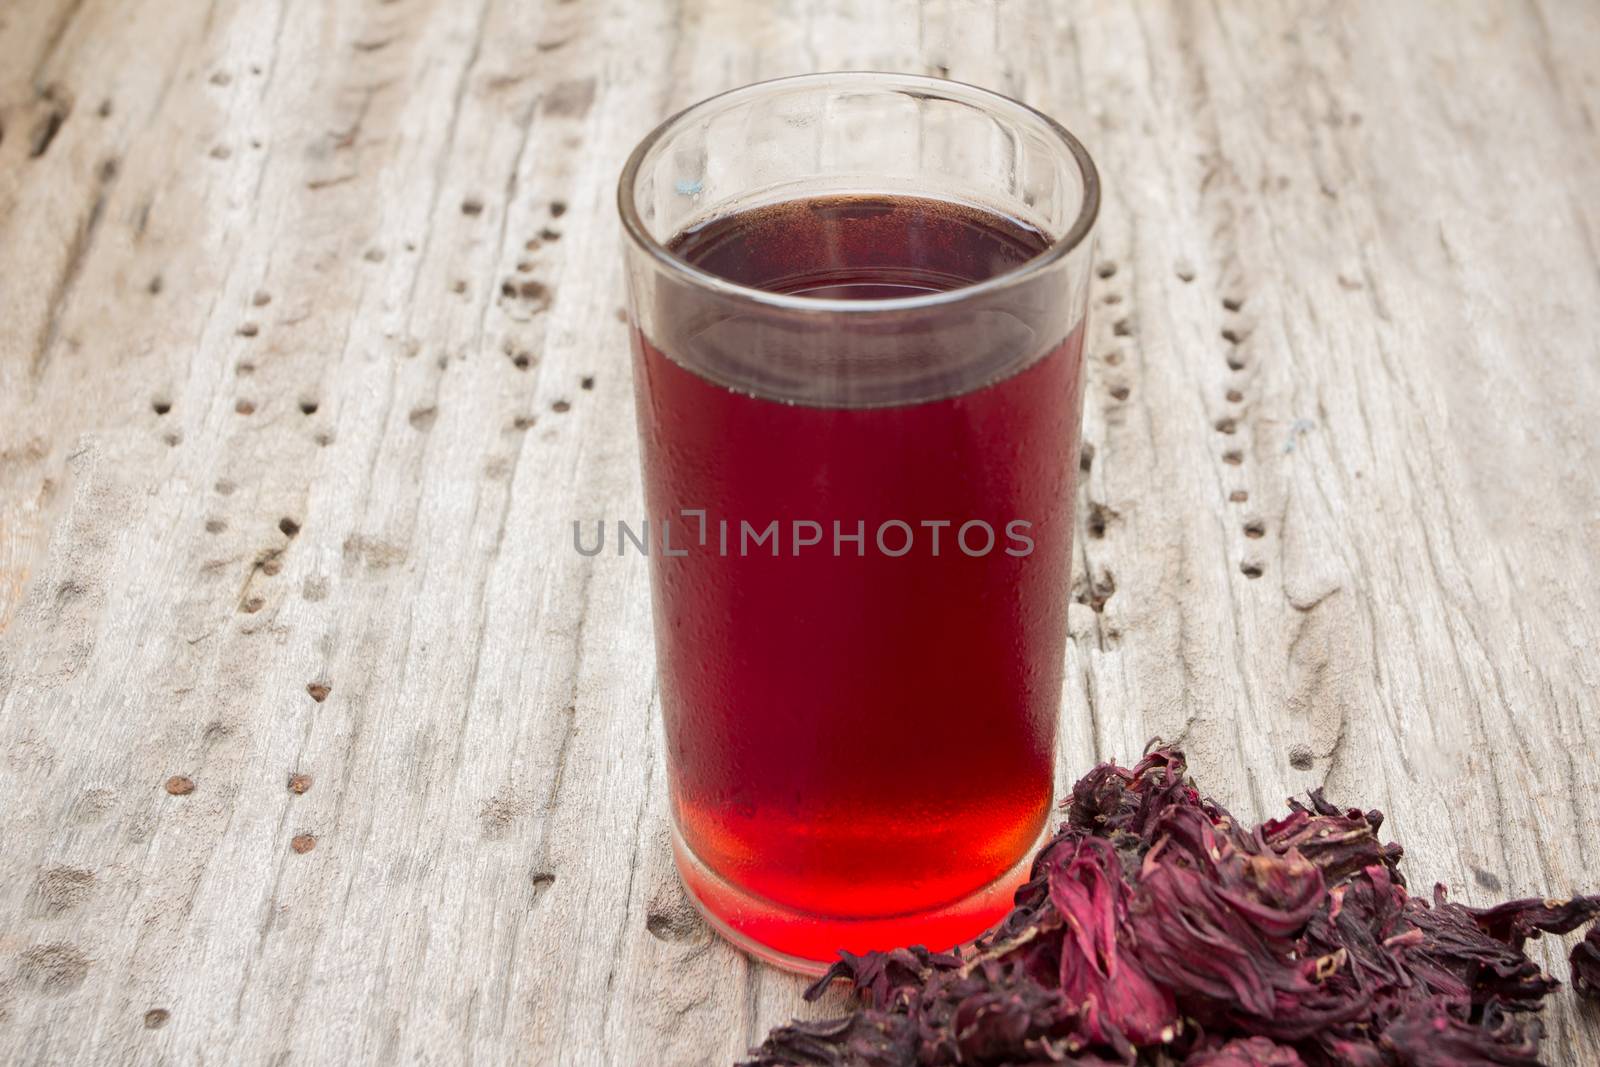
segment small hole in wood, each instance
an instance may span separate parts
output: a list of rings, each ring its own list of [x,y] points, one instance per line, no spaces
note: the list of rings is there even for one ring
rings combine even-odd
[[[1246,361],[1241,357],[1237,355],[1231,355],[1226,359],[1226,364],[1229,369],[1233,371],[1242,371],[1246,366]]]
[[[316,847],[317,839],[314,835],[307,833],[301,833],[292,838],[290,846],[293,851],[298,854],[307,854]]]
[[[44,156],[66,120],[70,111],[70,104],[63,99],[58,99],[56,87],[52,86],[43,92],[43,99],[49,102],[50,108],[35,124],[30,137],[29,157],[37,159]]]
[[[1131,394],[1128,386],[1115,386],[1110,391],[1111,397],[1119,402],[1127,400]]]
[[[1241,572],[1248,578],[1255,579],[1261,577],[1264,572],[1263,566],[1258,562],[1247,561],[1241,564]]]
[[[1242,402],[1243,398],[1242,392],[1236,389],[1229,389],[1226,394],[1226,398],[1229,402],[1234,403]]]
[[[158,1008],[147,1011],[143,1017],[143,1024],[146,1029],[156,1030],[164,1027],[170,1019],[170,1013],[165,1009]]]
[[[1114,261],[1106,261],[1099,265],[1096,272],[1099,278],[1104,279],[1110,279],[1116,274],[1118,267]]]
[[[561,200],[552,200],[549,206],[549,210],[552,217],[561,217],[567,210],[567,204]]]
[[[249,338],[257,336],[259,332],[259,327],[256,323],[248,322],[241,325],[238,330],[238,335]]]
[[[1097,540],[1104,538],[1110,522],[1118,516],[1117,512],[1108,506],[1096,501],[1091,501],[1088,516],[1086,522],[1086,529],[1090,537]]]
[[[205,530],[209,533],[214,534],[218,534],[226,530],[227,525],[224,519],[217,518],[213,518],[205,521]]]
[[[300,773],[293,773],[288,776],[286,786],[288,791],[297,795],[303,795],[310,789],[313,783],[313,779],[311,775]]]
[[[294,537],[300,532],[301,526],[296,520],[290,517],[284,517],[279,520],[278,526],[279,530],[286,536],[290,538]]]
[[[255,403],[248,399],[242,398],[235,403],[235,410],[238,414],[246,416],[253,414],[256,410]]]
[[[484,208],[482,201],[474,197],[470,197],[462,201],[460,208],[462,214],[469,216],[476,216],[481,214]]]
[[[256,307],[264,307],[271,303],[272,298],[270,294],[264,291],[257,291],[252,298],[252,305]]]
[[[1257,519],[1248,521],[1244,523],[1242,528],[1246,537],[1253,539],[1260,539],[1266,534],[1266,527],[1264,521]]]
[[[1227,464],[1237,466],[1242,464],[1244,460],[1244,455],[1242,451],[1238,450],[1227,450],[1222,457],[1223,461]]]
[[[592,375],[586,375],[581,377],[580,382],[580,388],[587,391],[593,389],[595,384],[595,377]]]
[[[259,612],[265,605],[265,600],[258,596],[247,599],[241,606],[241,610],[245,613],[253,614]]]
[[[299,409],[303,415],[309,416],[315,414],[319,408],[319,403],[314,399],[304,398],[299,403]]]
[[[159,416],[163,416],[170,412],[172,408],[172,403],[168,400],[164,398],[156,398],[152,400],[151,406],[154,413]]]
[[[1237,312],[1242,308],[1244,301],[1242,297],[1234,296],[1223,297],[1221,302],[1224,309],[1230,312]]]
[[[165,791],[171,795],[178,796],[186,796],[195,791],[195,784],[192,779],[178,774],[168,778],[164,784]]]
[[[1232,491],[1229,495],[1229,501],[1235,503],[1243,503],[1248,501],[1249,497],[1247,491],[1242,489]]]
[[[306,691],[314,701],[320,703],[324,702],[331,692],[331,686],[325,683],[317,682],[307,684]]]
[[[570,402],[564,399],[558,399],[552,403],[551,407],[554,412],[559,413],[564,413],[570,410],[571,406]]]
[[[1214,425],[1215,429],[1219,432],[1226,435],[1232,435],[1236,433],[1237,429],[1237,424],[1235,419],[1231,417],[1224,417],[1217,420]]]

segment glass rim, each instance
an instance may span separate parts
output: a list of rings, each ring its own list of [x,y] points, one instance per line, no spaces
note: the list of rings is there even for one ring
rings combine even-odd
[[[839,71],[801,74],[753,82],[709,96],[691,104],[662,121],[637,144],[624,165],[617,186],[618,209],[628,238],[660,265],[703,288],[773,307],[802,312],[853,313],[891,312],[937,307],[1001,291],[1024,281],[1064,260],[1088,239],[1097,218],[1100,202],[1099,172],[1086,148],[1065,126],[1047,114],[1007,95],[965,82],[931,76],[883,71]],[[881,86],[908,86],[951,99],[974,95],[991,110],[1015,113],[1041,124],[1067,148],[1082,178],[1083,190],[1078,212],[1071,226],[1045,249],[1016,266],[982,281],[948,290],[903,297],[857,300],[812,297],[773,292],[741,284],[704,270],[672,251],[651,233],[637,211],[634,194],[638,172],[651,149],[709,105],[796,83],[823,82],[836,79]]]

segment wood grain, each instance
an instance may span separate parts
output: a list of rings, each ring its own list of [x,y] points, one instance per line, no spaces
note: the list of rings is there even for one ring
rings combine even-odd
[[[1108,180],[1092,323],[1086,459],[1061,774],[1068,782],[1097,757],[1134,757],[1154,734],[1187,747],[1199,778],[1242,815],[1266,814],[1307,786],[1386,809],[1416,885],[1441,880],[1465,900],[1600,889],[1600,640],[1600,79],[1600,11],[1579,2],[1217,5],[1017,0],[756,5],[734,0],[348,3],[37,0],[0,9],[0,1029],[3,1063],[726,1063],[801,1005],[798,980],[755,965],[713,938],[684,905],[669,862],[644,561],[571,552],[570,520],[636,515],[640,507],[612,182],[630,145],[667,112],[731,84],[820,68],[932,71],[999,87],[1056,114],[1086,138]],[[1549,1014],[1551,1064],[1600,1061],[1600,1028],[1563,993]],[[1556,941],[1539,958],[1565,976]]]

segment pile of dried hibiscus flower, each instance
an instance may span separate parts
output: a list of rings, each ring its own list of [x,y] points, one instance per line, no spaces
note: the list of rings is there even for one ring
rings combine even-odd
[[[1534,1013],[1557,984],[1522,952],[1526,940],[1543,932],[1567,933],[1600,914],[1600,895],[1557,901],[1529,898],[1482,910],[1448,902],[1438,886],[1431,903],[1408,894],[1398,866],[1402,848],[1378,841],[1381,813],[1337,809],[1313,791],[1310,808],[1291,800],[1289,815],[1246,830],[1193,787],[1181,752],[1163,749],[1131,769],[1101,764],[1073,787],[1068,821],[1039,854],[1009,916],[964,956],[915,948],[843,957],[807,994],[813,998],[836,977],[852,979],[863,1005],[846,1017],[774,1029],[745,1067],[952,1065],[1159,1065],[1163,1067],[1446,1067],[1537,1065],[1542,1028]],[[1600,994],[1599,925],[1572,952],[1574,986],[1588,995]]]

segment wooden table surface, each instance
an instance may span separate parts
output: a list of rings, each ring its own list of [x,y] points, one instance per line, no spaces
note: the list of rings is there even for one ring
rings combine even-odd
[[[1098,757],[1135,758],[1152,735],[1186,746],[1200,781],[1243,816],[1265,815],[1308,786],[1387,811],[1415,886],[1441,881],[1469,902],[1600,887],[1600,73],[1600,8],[1583,2],[1268,4],[853,2],[397,0],[27,0],[0,8],[0,1063],[726,1063],[802,1005],[797,979],[754,964],[714,938],[682,900],[669,855],[645,561],[577,555],[570,522],[641,513],[613,189],[628,149],[667,112],[726,86],[811,69],[935,71],[1001,88],[1059,116],[1089,143],[1107,180],[1089,342],[1089,384],[1060,777],[1069,782]],[[1551,1064],[1600,1062],[1600,1025],[1563,990],[1549,1015]],[[1535,950],[1554,975],[1567,974],[1559,940]]]

